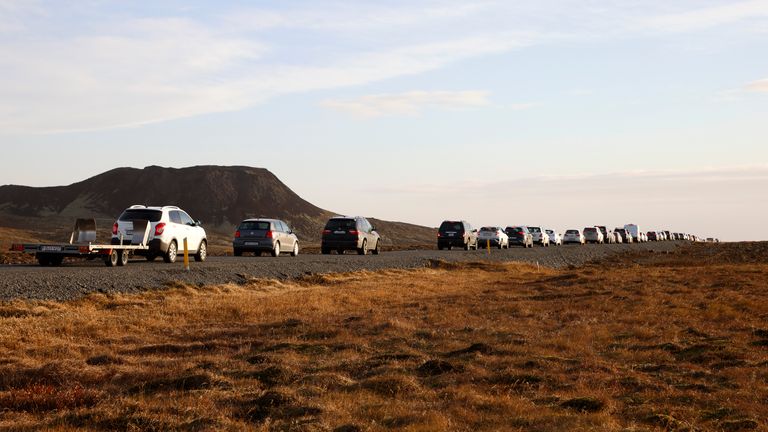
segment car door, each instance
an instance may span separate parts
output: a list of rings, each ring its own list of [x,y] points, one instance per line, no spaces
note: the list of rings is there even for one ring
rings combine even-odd
[[[291,250],[293,246],[294,241],[292,237],[289,233],[289,229],[287,225],[284,221],[279,221],[280,237],[281,249],[286,250]]]
[[[180,211],[181,220],[184,227],[186,236],[188,241],[188,247],[191,252],[197,252],[199,246],[203,239],[202,230],[190,216],[184,211]]]
[[[297,241],[297,238],[293,232],[291,228],[286,222],[282,221],[285,231],[285,235],[289,243],[289,244],[291,251]]]

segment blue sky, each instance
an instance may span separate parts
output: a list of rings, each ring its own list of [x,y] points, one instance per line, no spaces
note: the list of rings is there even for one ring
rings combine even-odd
[[[444,218],[466,218],[476,224],[543,224],[557,229],[634,222],[651,229],[687,230],[731,240],[768,237],[763,221],[768,205],[768,1],[557,1],[225,2],[0,1],[0,144],[4,160],[0,184],[65,185],[118,166],[250,165],[268,168],[308,201],[334,211],[435,225]],[[727,230],[735,224],[745,231]]]

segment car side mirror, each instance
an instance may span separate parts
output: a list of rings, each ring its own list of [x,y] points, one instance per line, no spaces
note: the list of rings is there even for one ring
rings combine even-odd
[[[198,219],[195,223],[196,226],[202,226],[202,222],[199,220]]]
[[[376,228],[373,226],[371,226],[371,232],[374,231],[376,231]]]

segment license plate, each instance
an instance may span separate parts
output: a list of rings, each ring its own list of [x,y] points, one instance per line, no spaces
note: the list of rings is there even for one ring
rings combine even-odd
[[[346,234],[346,231],[334,231],[334,234]]]
[[[62,247],[60,246],[47,246],[45,245],[40,247],[40,251],[45,252],[58,252],[62,251]]]
[[[245,242],[245,245],[248,246],[258,246],[259,244],[259,242]]]

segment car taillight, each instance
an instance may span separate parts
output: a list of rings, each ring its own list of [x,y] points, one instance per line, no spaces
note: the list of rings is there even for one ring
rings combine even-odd
[[[22,252],[24,251],[24,247],[23,244],[12,244],[11,251]]]
[[[322,232],[322,234],[331,234],[331,230],[327,229],[324,229]]]
[[[524,232],[520,231],[516,233],[519,235],[524,235]]]
[[[266,238],[271,239],[273,238],[273,232],[271,230],[267,230],[269,231],[266,231]]]
[[[112,233],[113,235],[117,235],[118,233],[118,224],[116,221],[113,225],[112,229]]]
[[[351,235],[355,235],[355,236],[359,235],[359,231],[357,230],[350,230],[347,232]]]
[[[241,236],[241,234],[239,230],[237,231],[236,231],[234,235],[236,239],[237,238],[240,238]]]
[[[167,224],[163,223],[158,223],[155,228],[155,236],[159,236],[163,234],[165,225]]]

